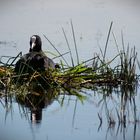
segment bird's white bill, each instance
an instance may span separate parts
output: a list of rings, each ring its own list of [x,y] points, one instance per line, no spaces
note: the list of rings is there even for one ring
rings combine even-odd
[[[35,46],[35,42],[32,42],[31,48],[32,50]]]
[[[32,42],[31,49],[33,49],[35,45],[36,39],[36,37],[34,36],[32,36],[31,41]]]

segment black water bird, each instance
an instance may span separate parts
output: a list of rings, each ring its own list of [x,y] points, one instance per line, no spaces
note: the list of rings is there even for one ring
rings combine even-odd
[[[23,74],[28,73],[30,74],[34,72],[35,71],[44,71],[48,69],[55,69],[55,64],[52,59],[51,59],[45,55],[45,54],[42,50],[42,43],[41,38],[37,35],[33,35],[32,37],[31,35],[30,42],[30,47],[29,52],[21,57],[17,62],[15,66],[15,72],[18,74]],[[57,65],[56,66],[57,68]]]

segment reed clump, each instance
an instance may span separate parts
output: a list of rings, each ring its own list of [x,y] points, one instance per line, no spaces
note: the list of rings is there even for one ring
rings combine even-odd
[[[93,64],[91,66],[85,65],[87,61],[80,64],[76,65],[77,66],[63,68],[62,64],[59,64],[61,68],[58,70],[48,70],[44,72],[39,72],[35,71],[30,77],[28,74],[29,73],[25,74],[16,75],[14,72],[14,67],[12,66],[7,66],[1,65],[0,68],[0,77],[1,83],[6,84],[5,82],[8,80],[10,81],[10,85],[19,84],[18,78],[22,79],[22,85],[25,81],[26,85],[30,85],[34,83],[38,83],[39,84],[44,88],[53,87],[51,88],[58,86],[61,88],[74,88],[76,89],[85,87],[89,88],[88,86],[92,85],[91,84],[100,86],[106,84],[114,86],[120,86],[118,85],[125,86],[132,86],[137,83],[138,77],[136,73],[136,64],[137,54],[135,50],[135,48],[131,49],[131,52],[129,52],[129,48],[127,48],[127,52],[123,51],[120,51],[121,53],[117,55],[111,60],[107,62],[103,61],[99,56],[99,55],[89,60],[88,61],[89,62]],[[118,58],[120,58],[120,64],[117,65],[112,68],[111,69],[110,64]],[[14,80],[17,79],[17,81]]]
[[[125,125],[127,120],[126,119],[127,109],[126,103],[134,98],[135,91],[139,80],[139,76],[136,72],[137,61],[140,68],[140,65],[137,58],[137,53],[135,47],[130,48],[128,44],[127,48],[124,44],[123,35],[122,36],[122,49],[119,49],[119,44],[118,46],[114,33],[113,35],[118,53],[114,57],[107,61],[106,55],[108,48],[108,44],[112,28],[113,22],[111,22],[106,41],[104,51],[102,51],[100,47],[101,54],[96,53],[94,57],[90,59],[83,62],[79,61],[78,49],[76,41],[76,36],[74,31],[74,27],[72,21],[71,22],[72,34],[75,51],[76,56],[77,64],[73,63],[75,62],[71,51],[69,42],[66,34],[64,29],[62,28],[63,33],[69,52],[62,54],[59,51],[51,41],[44,35],[46,39],[59,55],[60,59],[59,68],[55,69],[49,69],[43,72],[37,71],[31,68],[27,63],[26,66],[32,69],[32,74],[26,73],[21,73],[17,75],[14,71],[15,63],[18,58],[21,54],[20,52],[16,57],[11,57],[7,56],[8,60],[6,63],[3,63],[0,58],[0,91],[5,91],[0,93],[1,97],[5,96],[6,102],[11,100],[11,94],[20,104],[24,104],[34,110],[35,108],[38,109],[38,106],[44,107],[48,105],[56,99],[60,95],[72,95],[76,96],[82,103],[85,98],[81,91],[84,89],[90,89],[95,91],[99,91],[103,97],[103,101],[105,102],[107,120],[110,126],[115,125],[116,121],[112,115],[112,113],[107,107],[106,97],[110,96],[113,92],[121,96],[121,104],[120,102],[121,109],[116,108],[116,113],[118,118],[118,122]],[[138,119],[136,112],[135,102],[133,99],[134,105],[134,120],[136,123]],[[67,62],[64,56],[66,54],[70,54],[71,65]],[[102,125],[102,115],[98,114],[99,120]],[[61,104],[63,104],[64,97],[63,99]],[[57,58],[57,56],[54,57]]]
[[[45,90],[49,88],[54,88],[59,87],[59,88],[70,92],[72,90],[70,89],[75,89],[79,90],[83,88],[92,88],[95,86],[101,86],[108,85],[114,87],[133,87],[137,84],[138,78],[139,77],[136,73],[137,57],[137,53],[135,47],[130,49],[129,45],[126,47],[124,44],[123,33],[122,36],[122,49],[120,50],[119,48],[114,33],[113,35],[118,52],[115,57],[107,61],[106,54],[108,50],[108,44],[111,33],[113,22],[111,22],[108,33],[105,45],[104,51],[102,51],[100,47],[101,55],[97,54],[92,58],[83,62],[82,63],[79,59],[78,50],[74,28],[72,21],[71,22],[72,36],[75,50],[76,54],[77,64],[74,64],[74,59],[71,51],[69,42],[66,34],[64,29],[62,27],[63,34],[67,44],[70,56],[71,62],[71,67],[69,64],[66,60],[64,56],[64,55],[68,53],[62,54],[61,54],[54,44],[50,41],[46,35],[44,35],[45,38],[55,50],[59,55],[58,57],[62,58],[59,65],[61,67],[54,70],[50,69],[49,69],[44,72],[39,72],[35,70],[32,69],[33,72],[31,76],[27,71],[27,73],[23,73],[21,72],[18,76],[14,71],[14,65],[16,61],[21,54],[20,52],[16,57],[8,57],[8,61],[4,64],[1,60],[0,63],[0,82],[1,88],[5,88],[21,87],[22,84],[25,88],[31,89],[39,86],[40,87]],[[113,62],[117,62],[117,65],[116,63],[112,66]],[[27,63],[26,66],[30,68]]]

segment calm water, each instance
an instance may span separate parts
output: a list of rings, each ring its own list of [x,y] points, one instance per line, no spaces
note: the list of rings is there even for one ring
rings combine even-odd
[[[99,45],[103,50],[105,44],[110,22],[113,21],[113,32],[115,33],[119,46],[121,46],[121,29],[123,32],[126,47],[128,43],[133,47],[135,45],[138,52],[140,55],[139,43],[140,45],[140,4],[138,0],[131,1],[131,0],[113,0],[60,0],[59,2],[56,0],[12,0],[0,1],[0,56],[6,55],[10,56],[14,56],[21,51],[24,53],[28,52],[29,44],[29,37],[33,34],[38,34],[42,37],[43,45],[43,49],[57,54],[57,53],[42,35],[45,34],[59,50],[62,54],[68,51],[62,30],[63,27],[68,38],[73,54],[74,59],[75,57],[74,44],[73,42],[70,21],[72,19],[74,26],[79,55],[81,61],[93,57],[94,52],[99,52]],[[0,140],[16,140],[20,139],[37,140],[52,140],[56,139],[60,140],[65,139],[71,140],[84,139],[113,140],[139,140],[140,136],[139,132],[140,128],[139,123],[135,125],[133,121],[134,111],[134,102],[127,102],[127,116],[129,116],[129,123],[126,124],[126,127],[120,126],[117,122],[116,108],[119,110],[121,99],[115,94],[105,100],[103,100],[102,94],[92,91],[86,91],[87,95],[87,99],[83,103],[75,97],[66,96],[63,105],[61,105],[62,96],[60,96],[58,100],[54,100],[39,111],[39,121],[35,122],[33,118],[34,117],[34,113],[32,109],[19,104],[13,99],[12,104],[5,105],[5,99],[1,98],[0,111]],[[113,37],[111,36],[109,41],[107,57],[112,58],[117,53]],[[107,103],[107,107],[112,112],[111,116],[116,120],[116,124],[110,127],[108,125],[106,115],[106,101]],[[139,120],[140,110],[140,106],[139,102],[140,98],[138,89],[137,96],[133,97],[136,104],[136,115]],[[102,115],[103,121],[101,128],[98,113]],[[69,56],[65,55],[66,59],[69,61]],[[52,55],[48,53],[49,57],[53,57]],[[54,61],[59,61],[59,59]]]

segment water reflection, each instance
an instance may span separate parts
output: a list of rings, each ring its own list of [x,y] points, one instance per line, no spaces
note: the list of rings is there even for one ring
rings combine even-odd
[[[42,117],[42,112],[43,108],[46,108],[53,103],[54,99],[56,99],[56,90],[54,89],[49,89],[44,91],[43,92],[41,88],[40,91],[38,86],[38,89],[33,91],[31,91],[24,97],[24,101],[20,96],[18,97],[17,95],[16,100],[21,106],[22,104],[22,107],[27,107],[30,111],[30,117],[31,123],[32,123],[36,124],[41,123]]]
[[[138,116],[140,110],[138,110],[137,101],[138,96],[136,96],[137,94],[137,85],[133,85],[128,86],[122,85],[116,88],[107,85],[99,88],[102,90],[103,97],[100,101],[99,103],[102,108],[101,111],[101,113],[98,113],[98,117],[100,121],[99,127],[98,128],[98,132],[100,132],[102,127],[103,122],[105,121],[104,116],[105,115],[107,119],[107,124],[106,136],[105,140],[111,139],[109,138],[112,137],[120,137],[124,140],[128,139],[127,134],[128,136],[129,127],[133,128],[131,129],[133,130],[129,133],[134,135],[132,135],[132,140],[136,140],[137,129],[139,125],[140,120],[139,119],[139,114]],[[103,111],[103,107],[105,112],[102,116],[101,114]],[[110,105],[110,101],[112,102]],[[102,105],[101,103],[102,101]]]
[[[139,126],[139,123],[135,123],[133,124],[129,124],[126,126],[124,126],[124,124],[113,125],[106,130],[106,135],[105,140],[111,139],[109,138],[112,137],[118,137],[119,139],[119,137],[123,140],[134,139],[132,140],[137,140],[137,136],[136,133],[137,135],[137,130]],[[127,137],[128,133],[133,135],[130,136],[132,137],[130,138]],[[130,127],[132,127],[132,128],[130,132]]]
[[[139,112],[140,114],[139,108],[138,99],[136,88],[137,90],[137,86],[123,87],[125,86],[115,87],[107,85],[106,86],[102,86],[96,87],[97,88],[91,91],[93,92],[94,90],[94,94],[90,95],[88,93],[87,97],[90,96],[90,99],[92,98],[91,96],[98,96],[98,100],[94,98],[94,102],[98,102],[98,106],[96,106],[98,111],[93,110],[94,109],[93,105],[89,105],[90,109],[86,108],[88,111],[87,113],[91,114],[92,113],[91,109],[92,109],[97,116],[98,113],[98,118],[94,120],[94,118],[92,118],[91,122],[95,121],[96,123],[98,120],[98,124],[94,130],[98,130],[98,133],[95,135],[100,135],[104,132],[102,131],[105,130],[105,138],[101,138],[107,140],[114,138],[123,139],[121,140],[126,140],[129,138],[128,135],[130,133],[132,138],[130,139],[138,140],[139,120]],[[15,100],[18,104],[20,107],[19,111],[22,119],[23,115],[28,118],[30,127],[32,132],[32,135],[35,137],[36,132],[34,131],[34,127],[39,125],[43,123],[45,123],[41,121],[44,120],[43,116],[43,112],[44,108],[48,108],[48,106],[52,105],[55,100],[59,99],[61,105],[61,109],[63,109],[63,106],[68,106],[66,107],[71,108],[71,104],[70,103],[73,102],[73,110],[70,111],[71,117],[71,126],[73,131],[77,133],[77,132],[81,129],[77,127],[77,122],[79,126],[80,125],[82,118],[85,114],[85,112],[82,112],[80,116],[78,114],[80,109],[79,105],[82,104],[82,102],[78,99],[80,98],[75,98],[74,103],[72,99],[68,99],[72,97],[68,95],[61,96],[61,99],[60,96],[60,92],[58,89],[54,89],[48,88],[50,89],[44,91],[39,85],[38,88],[28,91],[26,95],[23,98],[23,94],[15,94],[15,99],[8,94],[5,97],[5,90],[1,91],[1,96],[3,96],[1,99],[4,99],[4,102],[1,101],[1,103],[7,111],[11,108],[11,110]],[[87,104],[87,100],[83,100],[83,103],[82,107],[86,106]],[[62,129],[60,124],[63,124],[62,118],[59,125],[60,129]],[[68,122],[64,125],[66,125],[64,129],[68,127],[69,122]],[[83,119],[87,119],[87,123],[89,120],[89,118],[85,118]],[[86,125],[87,129],[91,126]],[[7,115],[6,113],[5,121],[7,119]],[[81,130],[81,134],[83,132],[82,131],[83,127]],[[84,92],[84,95],[86,95],[86,92]],[[53,124],[53,121],[50,122]],[[63,118],[66,119],[68,118]]]

